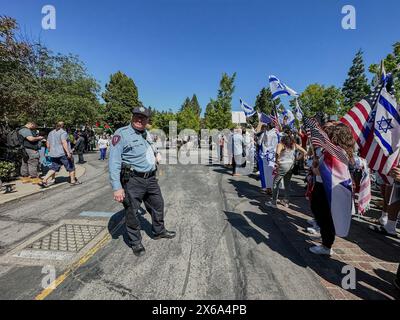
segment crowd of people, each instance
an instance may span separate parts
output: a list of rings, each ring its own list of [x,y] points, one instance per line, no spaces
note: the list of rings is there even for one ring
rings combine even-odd
[[[320,147],[313,147],[306,133],[304,128],[297,129],[287,126],[281,126],[280,130],[271,123],[262,125],[258,129],[240,128],[232,129],[229,135],[220,134],[217,146],[219,160],[226,162],[226,166],[232,169],[232,176],[239,176],[246,162],[254,160],[255,168],[261,184],[261,190],[267,197],[266,206],[274,209],[281,205],[288,208],[290,204],[291,183],[292,175],[301,173],[305,175],[306,189],[306,196],[310,203],[310,208],[315,218],[309,221],[310,226],[306,231],[322,238],[322,245],[310,249],[314,254],[331,255],[335,236],[338,232],[335,228],[335,223],[321,175],[320,168],[324,154],[324,149]],[[382,217],[376,221],[380,226],[374,228],[375,231],[388,236],[397,238],[396,227],[400,209],[400,201],[389,205],[389,199],[392,193],[394,181],[388,182],[383,180],[380,175],[369,170],[365,160],[359,157],[355,141],[351,131],[347,126],[331,119],[325,123],[322,128],[332,143],[345,151],[349,160],[349,171],[353,193],[352,213],[364,213],[368,207],[369,203],[357,203],[357,195],[361,192],[360,188],[362,177],[367,177],[380,188],[383,200]],[[391,172],[392,179],[399,179],[400,166]],[[283,190],[283,197],[279,196],[280,190]],[[228,156],[228,160],[224,159],[224,154]],[[371,193],[371,186],[366,191]],[[337,226],[343,222],[337,222]]]
[[[78,157],[78,164],[85,164],[84,154],[99,149],[99,160],[106,160],[107,151],[110,145],[111,137],[109,134],[98,135],[92,130],[88,128],[71,130],[65,126],[64,122],[58,122],[53,130],[45,129],[39,129],[37,125],[33,122],[29,122],[23,127],[15,130],[9,133],[7,140],[8,147],[19,151],[20,155],[20,174],[20,178],[24,184],[27,183],[37,184],[45,188],[55,183],[55,175],[63,166],[69,174],[71,186],[82,183],[76,178],[74,154]]]
[[[291,183],[292,175],[302,173],[305,177],[306,190],[305,195],[308,200],[313,217],[307,223],[311,226],[306,230],[317,238],[322,239],[322,244],[308,248],[313,254],[331,256],[333,252],[332,249],[336,236],[346,237],[349,231],[352,216],[357,213],[364,214],[369,208],[373,182],[380,191],[383,199],[381,217],[375,220],[376,225],[369,228],[380,234],[399,239],[396,229],[400,212],[399,188],[400,184],[400,163],[393,169],[386,178],[368,168],[366,161],[359,156],[356,143],[350,128],[338,121],[331,120],[321,124],[321,128],[333,145],[343,150],[349,160],[347,167],[343,169],[349,173],[348,185],[342,187],[352,190],[351,199],[343,198],[344,203],[348,200],[349,204],[342,213],[333,212],[326,186],[327,163],[337,161],[322,147],[313,146],[304,128],[297,129],[287,126],[277,127],[271,123],[263,125],[257,129],[246,129],[238,127],[232,130],[229,135],[220,134],[217,146],[219,160],[232,170],[232,175],[237,177],[247,161],[254,161],[254,171],[259,176],[261,192],[265,194],[266,199],[265,206],[274,209],[281,205],[289,209],[290,203]],[[400,266],[394,284],[399,290],[400,280]],[[369,194],[367,202],[362,202],[359,198],[360,193]],[[279,197],[279,192],[283,189],[283,197]],[[248,135],[248,131],[252,131],[252,135]]]

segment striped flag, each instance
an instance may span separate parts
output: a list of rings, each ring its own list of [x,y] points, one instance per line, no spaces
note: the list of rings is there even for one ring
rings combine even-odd
[[[395,97],[389,93],[385,87],[381,90],[381,94],[377,102],[376,112],[375,114],[374,133],[375,139],[381,148],[385,156],[389,156],[394,153],[399,151],[400,143],[400,114],[397,107],[397,103]]]
[[[259,122],[260,122],[264,124],[268,124],[272,122],[272,121],[271,117],[266,115],[267,114],[262,113],[258,113],[259,118]]]
[[[255,109],[254,108],[250,106],[241,99],[240,100],[241,108],[242,110],[245,114],[247,118],[254,116],[256,113]]]
[[[283,121],[286,115],[287,119],[287,121],[286,125],[291,126],[289,127],[293,128],[295,120],[295,117],[292,111],[290,110],[284,110],[281,116],[281,122],[283,125]]]
[[[294,97],[298,97],[299,96],[297,92],[290,88],[282,82],[276,77],[276,76],[273,75],[269,76],[269,82],[273,100],[278,98],[281,95],[286,95]]]
[[[363,216],[369,207],[372,198],[371,191],[371,182],[370,175],[367,168],[363,173],[363,177],[362,177],[359,191],[358,196],[358,210]]]
[[[385,120],[381,118],[380,119],[376,118],[378,105],[384,104],[387,96],[384,81],[377,86],[373,92],[361,101],[356,104],[340,121],[348,126],[352,131],[354,137],[359,147],[360,156],[366,160],[370,168],[375,171],[386,177],[392,168],[398,164],[399,151],[393,150],[394,152],[390,154],[387,153],[387,149],[382,148],[375,136],[375,129],[376,120],[380,121],[381,129],[388,130],[389,126]]]
[[[331,209],[332,219],[334,223],[336,235],[340,237],[346,237],[349,232],[351,222],[351,218],[354,211],[352,185],[352,181],[348,166],[330,154],[325,152],[320,163],[319,169],[328,201]]]
[[[296,118],[300,121],[302,121],[304,115],[302,110],[301,109],[298,99],[296,97],[295,104],[296,102],[295,110],[295,114]]]
[[[327,135],[320,126],[317,120],[313,118],[304,117],[303,122],[304,126],[313,146],[323,148],[326,153],[328,153],[343,163],[347,165],[349,164],[349,159],[345,151],[341,147],[337,146],[332,143]]]

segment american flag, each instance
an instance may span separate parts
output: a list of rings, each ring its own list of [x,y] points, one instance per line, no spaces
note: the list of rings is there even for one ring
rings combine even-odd
[[[339,160],[343,163],[347,165],[349,164],[349,159],[345,151],[341,147],[337,146],[332,143],[327,135],[320,126],[316,119],[312,118],[303,117],[303,123],[307,133],[312,143],[315,147],[319,147],[324,149],[328,153]]]
[[[377,104],[385,85],[385,82],[381,82],[373,91],[373,92],[361,101],[356,104],[340,121],[348,126],[352,130],[353,136],[358,144],[361,157],[365,159],[372,170],[376,171],[385,177],[393,167],[397,165],[399,156],[398,152],[385,156],[384,151],[376,140],[374,134],[375,120]],[[391,84],[388,91],[391,95],[394,91],[394,86]]]

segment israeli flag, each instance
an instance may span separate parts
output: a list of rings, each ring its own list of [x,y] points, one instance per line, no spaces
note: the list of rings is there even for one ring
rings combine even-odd
[[[269,78],[270,87],[272,95],[272,99],[276,99],[277,98],[281,95],[286,95],[294,97],[298,97],[299,96],[297,92],[287,86],[276,77],[272,75]]]
[[[374,133],[375,139],[382,149],[385,155],[385,156],[389,156],[399,151],[400,145],[400,114],[395,97],[388,92],[384,87],[377,102],[376,111]]]
[[[304,115],[302,110],[301,109],[297,98],[296,100],[295,115],[298,120],[302,122],[303,116]]]
[[[295,117],[292,111],[290,110],[284,110],[280,116],[280,123],[283,124],[283,121],[286,116],[287,118],[287,123],[285,125],[292,127],[294,126],[295,118]]]
[[[241,99],[240,98],[241,108],[243,112],[244,112],[247,118],[254,116],[256,113],[255,109],[254,108],[250,106]]]
[[[259,121],[260,122],[264,124],[268,124],[272,122],[272,118],[267,115],[263,113],[258,113]]]

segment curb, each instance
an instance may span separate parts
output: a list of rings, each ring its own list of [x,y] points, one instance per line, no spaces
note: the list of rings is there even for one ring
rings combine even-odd
[[[12,204],[12,203],[20,201],[31,196],[36,195],[40,193],[44,193],[47,191],[49,191],[65,185],[69,182],[62,182],[51,186],[45,189],[40,189],[31,193],[23,195],[19,197],[11,199],[5,201],[0,203],[0,206],[8,204]],[[80,167],[83,169],[83,174],[76,178],[79,178],[85,175],[86,171],[86,168],[81,166],[79,166]],[[78,166],[77,164],[76,167],[79,167]]]

